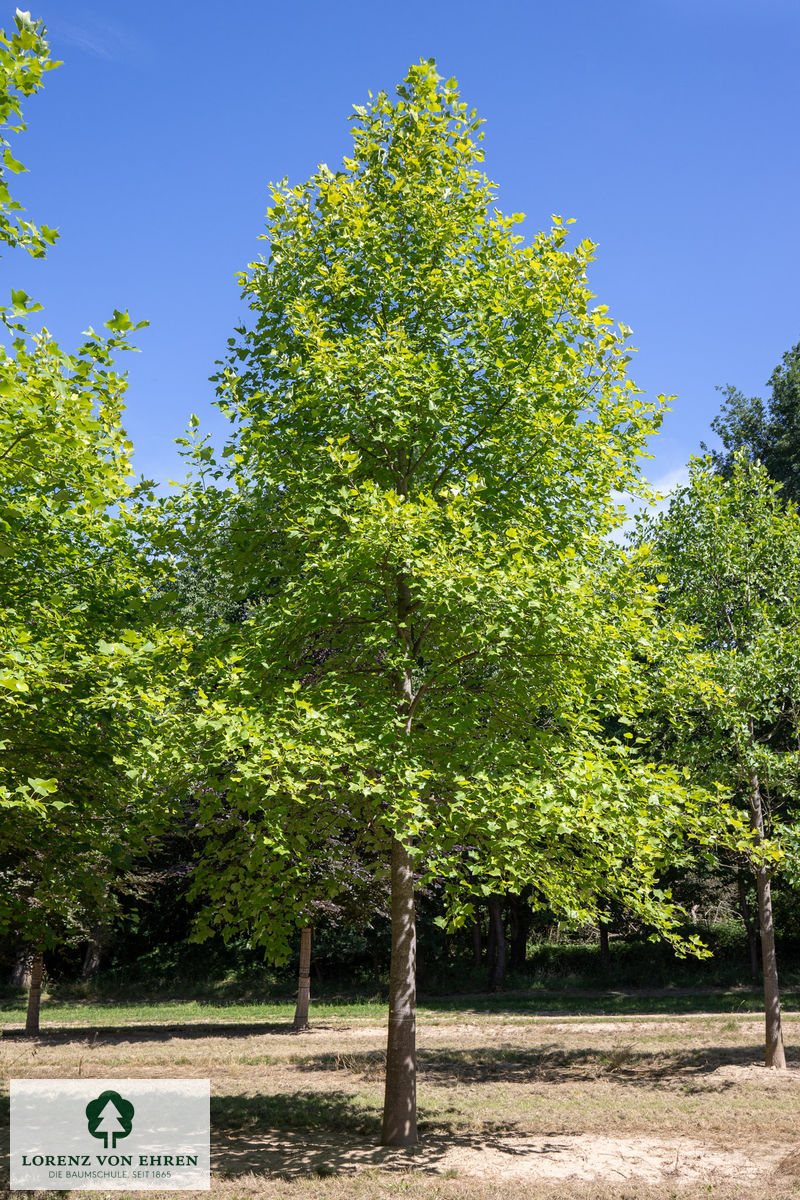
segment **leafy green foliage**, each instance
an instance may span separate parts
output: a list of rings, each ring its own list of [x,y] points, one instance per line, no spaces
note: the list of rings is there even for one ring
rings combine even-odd
[[[0,349],[0,749],[0,806],[7,812],[0,852],[0,929],[39,947],[67,937],[110,904],[109,887],[144,842],[148,817],[146,767],[133,763],[133,748],[147,758],[147,730],[156,718],[163,695],[147,597],[155,582],[155,564],[147,550],[147,523],[129,480],[131,446],[120,423],[125,381],[114,369],[114,352],[129,347],[128,333],[139,329],[125,313],[114,312],[106,338],[88,330],[86,342],[74,353],[62,352],[45,330],[29,337],[25,321],[37,308],[22,291],[12,291],[12,307],[0,313],[14,339]],[[51,63],[42,25],[19,13],[13,38],[0,34],[0,122],[19,117],[21,97],[34,91]],[[52,236],[13,216],[20,207],[0,187],[0,239],[39,255]]]
[[[55,243],[57,232],[45,226],[38,227],[21,217],[22,205],[11,197],[8,185],[8,173],[16,174],[26,169],[14,156],[9,143],[4,135],[6,131],[16,133],[26,129],[21,117],[22,100],[41,88],[43,74],[59,65],[51,59],[41,21],[31,21],[30,14],[17,10],[15,20],[16,29],[10,38],[0,30],[0,127],[4,132],[0,136],[0,240],[10,246],[20,246],[36,257],[44,257],[48,245]],[[15,298],[12,302],[16,308],[19,304]]]
[[[677,915],[657,876],[665,863],[685,855],[687,837],[712,837],[705,794],[689,787],[681,772],[648,762],[637,743],[607,730],[635,716],[642,699],[637,659],[647,653],[654,589],[644,583],[639,562],[610,545],[605,535],[621,520],[615,490],[642,490],[636,460],[661,419],[661,404],[644,401],[626,373],[628,332],[594,304],[584,274],[595,248],[586,240],[570,251],[563,221],[528,242],[516,231],[522,219],[494,209],[495,189],[481,172],[480,122],[428,62],[413,67],[392,102],[384,92],[354,112],[354,149],[338,172],[323,165],[305,185],[274,187],[263,259],[241,278],[253,321],[232,340],[218,377],[220,404],[236,427],[220,462],[194,425],[185,442],[196,465],[196,487],[187,491],[187,558],[212,560],[249,611],[198,666],[199,710],[183,743],[208,850],[198,867],[196,891],[208,897],[207,928],[250,925],[253,939],[281,958],[292,922],[300,923],[309,846],[349,831],[363,853],[385,856],[393,837],[410,847],[420,877],[446,879],[451,922],[467,919],[473,896],[534,884],[537,900],[577,919],[593,917],[611,896],[672,937]],[[223,518],[230,537],[214,537]]]
[[[782,504],[783,493],[761,465],[748,463],[745,453],[739,450],[728,478],[716,472],[711,461],[693,461],[689,485],[675,495],[666,514],[640,526],[639,539],[651,542],[666,574],[660,592],[664,624],[676,627],[681,636],[662,660],[666,690],[671,699],[671,731],[667,755],[690,765],[695,776],[718,783],[726,795],[746,798],[754,772],[761,781],[765,799],[796,799],[800,779],[797,741],[800,712],[800,519],[794,504]],[[759,852],[774,863],[781,856],[777,843],[767,841]]]

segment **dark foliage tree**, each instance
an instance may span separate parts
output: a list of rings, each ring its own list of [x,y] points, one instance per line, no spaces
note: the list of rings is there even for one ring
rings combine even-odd
[[[710,425],[722,442],[723,449],[710,451],[715,468],[726,476],[731,475],[737,450],[743,452],[748,460],[762,462],[772,478],[782,485],[781,497],[800,503],[800,342],[783,354],[781,362],[772,373],[768,381],[772,393],[766,401],[759,397],[747,397],[732,385],[719,389],[726,398],[721,411]]]

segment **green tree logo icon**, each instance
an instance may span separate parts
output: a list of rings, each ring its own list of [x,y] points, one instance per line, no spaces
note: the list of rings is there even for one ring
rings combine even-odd
[[[88,1104],[85,1110],[90,1134],[94,1137],[104,1139],[104,1148],[109,1149],[109,1137],[111,1140],[111,1149],[115,1148],[117,1140],[128,1136],[131,1132],[135,1107],[114,1090],[106,1090]]]

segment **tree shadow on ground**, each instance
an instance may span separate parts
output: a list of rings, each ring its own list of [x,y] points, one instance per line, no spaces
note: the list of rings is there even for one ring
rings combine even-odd
[[[167,1041],[174,1039],[231,1038],[247,1038],[260,1035],[277,1034],[295,1035],[296,1031],[291,1022],[223,1023],[196,1022],[176,1024],[133,1024],[121,1026],[78,1026],[43,1028],[38,1035],[27,1035],[23,1029],[3,1029],[0,1035],[3,1042],[8,1040],[41,1042],[50,1045],[66,1044],[75,1041],[89,1041],[93,1044],[116,1045],[128,1042]],[[332,1027],[316,1023],[313,1031],[324,1031]]]
[[[420,1143],[410,1149],[379,1146],[380,1114],[342,1091],[321,1093],[309,1092],[260,1097],[224,1096],[212,1099],[212,1172],[233,1177],[252,1174],[290,1179],[311,1175],[326,1176],[368,1168],[395,1171],[417,1170],[436,1174],[445,1156],[458,1149],[494,1150],[511,1156],[568,1149],[570,1143],[557,1134],[540,1147],[532,1149],[529,1143],[514,1146],[514,1138],[529,1138],[530,1134],[517,1130],[515,1123],[485,1122],[481,1130],[459,1134],[438,1124],[433,1128],[423,1119],[419,1121]]]
[[[555,1043],[531,1049],[494,1047],[459,1050],[422,1050],[417,1053],[420,1081],[446,1087],[488,1083],[579,1083],[608,1077],[629,1084],[647,1086],[671,1078],[679,1078],[684,1085],[690,1080],[706,1076],[724,1066],[746,1067],[763,1063],[763,1046],[706,1047],[691,1050],[643,1052],[624,1045],[602,1050],[595,1048],[563,1049]],[[300,1072],[346,1071],[370,1082],[383,1078],[385,1058],[383,1051],[376,1051],[328,1053],[298,1057],[293,1064]],[[731,1085],[731,1081],[715,1080],[709,1085],[718,1090]]]
[[[587,1047],[565,1049],[554,1043],[529,1050],[510,1048],[446,1051],[423,1051],[420,1056],[421,1078],[441,1086],[459,1086],[466,1083],[517,1082],[571,1083],[588,1082],[602,1077],[633,1085],[649,1086],[670,1077],[694,1077],[705,1076],[723,1066],[749,1066],[763,1061],[763,1046],[712,1046],[696,1049],[668,1051],[641,1051],[630,1045],[621,1045],[606,1049]]]

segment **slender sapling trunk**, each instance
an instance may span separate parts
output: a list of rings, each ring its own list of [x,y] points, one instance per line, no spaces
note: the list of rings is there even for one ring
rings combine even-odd
[[[40,1027],[40,1010],[42,983],[44,968],[43,954],[40,949],[34,952],[31,964],[31,978],[28,997],[25,1031],[27,1035],[38,1035]]]
[[[531,920],[531,912],[527,901],[520,896],[513,895],[509,896],[509,916],[510,920],[509,937],[509,963],[513,970],[523,970],[526,964],[527,954],[527,943]]]
[[[754,982],[759,979],[760,972],[757,933],[751,915],[747,895],[747,882],[744,872],[740,870],[737,877],[738,894],[740,911],[746,933],[751,975]]]
[[[311,928],[308,924],[301,929],[300,957],[299,966],[297,999],[293,1025],[295,1033],[309,1028],[309,1019],[311,951],[311,943],[312,937]]]
[[[610,956],[609,929],[607,922],[601,921],[599,924],[600,948],[600,969],[605,974],[609,972],[611,963]]]
[[[502,898],[498,895],[488,896],[489,919],[490,925],[490,944],[492,949],[489,961],[488,983],[490,990],[495,990],[503,986],[506,978],[507,960],[507,945],[502,916]]]
[[[765,1017],[765,1066],[785,1069],[786,1061],[782,1033],[778,975],[772,908],[770,875],[766,866],[760,864],[756,869],[759,923],[761,940]],[[763,809],[758,775],[752,771],[750,779],[751,787],[749,799],[750,819],[758,842],[762,842],[764,835]]]
[[[108,941],[108,930],[103,922],[98,922],[92,929],[88,939],[81,971],[81,980],[87,981],[95,974],[99,967],[104,949]]]
[[[31,958],[30,951],[26,948],[19,951],[16,956],[9,977],[9,982],[12,987],[29,988],[31,980]]]

